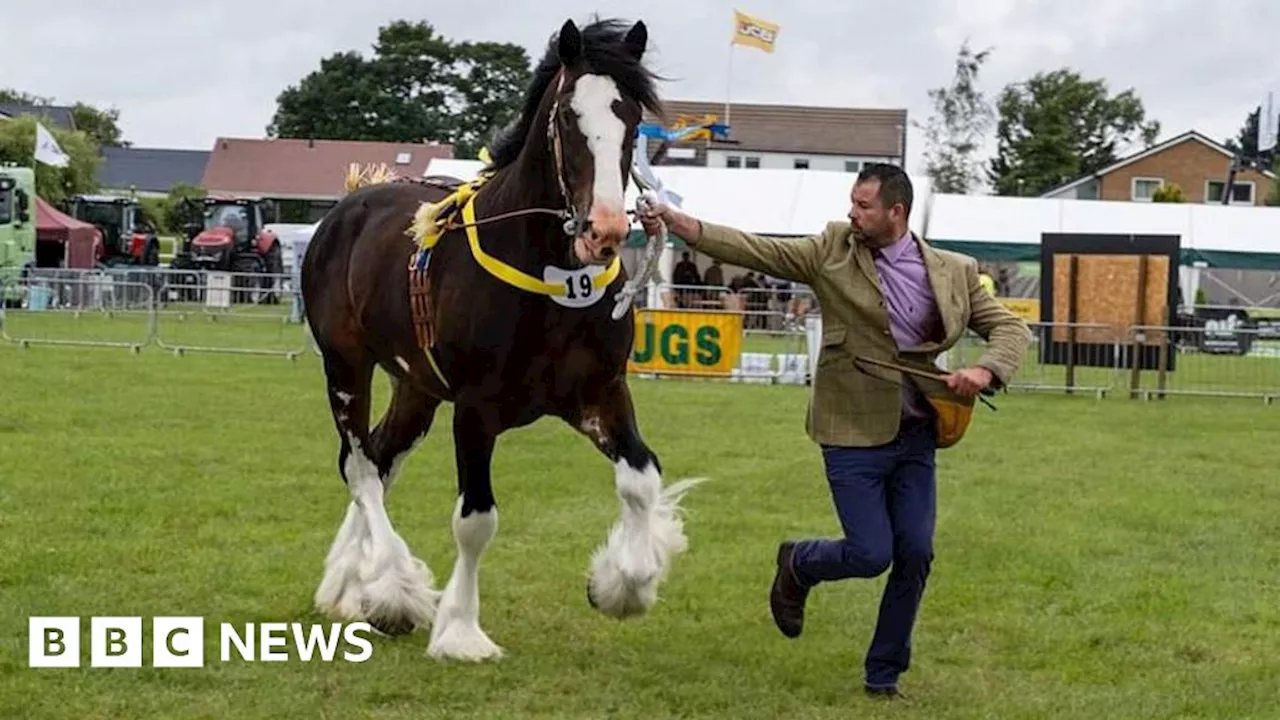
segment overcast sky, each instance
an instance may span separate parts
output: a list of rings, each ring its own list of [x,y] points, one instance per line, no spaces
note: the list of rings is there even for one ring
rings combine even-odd
[[[1280,56],[1273,51],[1274,30],[1280,27],[1280,1],[1250,0],[1208,4],[1200,0],[900,0],[893,2],[829,0],[597,0],[512,0],[509,10],[495,11],[497,0],[309,0],[220,0],[210,3],[167,0],[54,0],[41,3],[5,3],[4,23],[23,30],[6,34],[4,69],[0,83],[68,103],[78,100],[119,109],[125,138],[137,146],[209,149],[217,136],[263,137],[279,92],[317,67],[321,57],[353,48],[367,54],[380,25],[399,18],[427,20],[448,38],[514,42],[527,47],[536,61],[548,37],[568,16],[583,21],[593,13],[643,19],[650,29],[651,65],[673,80],[663,86],[666,98],[724,100],[730,88],[728,40],[734,7],[781,24],[776,54],[738,47],[732,59],[732,101],[906,108],[912,120],[923,121],[930,112],[926,90],[950,81],[956,48],[967,35],[975,48],[995,46],[983,76],[983,89],[993,98],[1004,85],[1043,71],[1068,65],[1117,89],[1136,88],[1150,115],[1162,122],[1162,138],[1194,128],[1216,139],[1232,136],[1268,89],[1280,90]],[[908,167],[918,173],[922,147],[920,132],[913,128],[908,137]]]

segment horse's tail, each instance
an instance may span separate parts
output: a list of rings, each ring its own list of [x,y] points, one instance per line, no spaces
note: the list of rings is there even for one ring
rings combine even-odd
[[[367,163],[363,167],[358,163],[353,162],[348,167],[344,183],[346,192],[350,193],[360,188],[370,185],[387,183],[396,179],[396,173],[383,162],[375,167],[372,163]]]

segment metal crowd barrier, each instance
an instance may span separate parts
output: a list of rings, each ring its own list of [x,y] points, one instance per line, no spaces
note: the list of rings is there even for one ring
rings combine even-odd
[[[149,343],[154,333],[154,291],[148,284],[106,276],[86,276],[63,274],[24,278],[16,283],[0,283],[0,340],[26,347],[37,344],[115,347],[129,348],[136,353]]]
[[[304,353],[320,354],[303,319],[300,295],[291,276],[240,275],[151,269],[123,268],[101,271],[38,270],[0,287],[0,341],[26,346],[41,344],[122,347],[137,352],[150,344],[172,353],[211,352],[285,356],[293,360]],[[1031,323],[1032,341],[1025,361],[1008,389],[1089,394],[1101,398],[1113,392],[1147,400],[1183,395],[1259,398],[1269,404],[1280,397],[1280,327],[1274,322],[1253,327],[1213,319],[1198,327],[1119,327],[1094,323]],[[727,288],[659,286],[660,308],[741,314],[743,331],[738,357],[730,359],[732,371],[703,372],[675,370],[642,371],[643,376],[713,377],[737,382],[807,384],[818,358],[809,356],[809,320],[821,315],[808,287],[757,290],[753,302]],[[955,368],[977,362],[986,343],[970,331],[943,358],[944,365]],[[650,298],[637,297],[637,308],[644,308]]]
[[[50,344],[129,347],[136,352],[149,344],[177,354],[196,352],[278,355],[294,359],[310,348],[310,335],[303,320],[300,297],[292,276],[225,273],[129,267],[98,270],[37,269],[0,287],[0,339],[21,345]]]
[[[1153,326],[1119,327],[1095,324],[1031,323],[1034,338],[1022,367],[1008,387],[1012,390],[1055,391],[1067,393],[1086,392],[1101,398],[1109,392],[1125,393],[1129,398],[1151,400],[1177,395],[1259,398],[1269,405],[1280,397],[1280,337],[1273,331],[1210,324],[1205,327]],[[977,362],[986,343],[970,332],[948,355],[948,365],[958,367]]]
[[[816,298],[807,286],[793,284],[789,287],[749,288],[735,290],[727,286],[661,284],[657,287],[661,303],[665,308],[695,311],[734,312],[742,314],[744,332],[751,333],[788,335],[803,331],[802,318],[817,311]]]
[[[1128,383],[1130,397],[1148,400],[1180,395],[1259,398],[1269,405],[1280,397],[1280,338],[1256,328],[1218,326],[1211,323],[1203,327],[1136,326],[1129,329],[1129,341],[1133,355],[1144,354],[1144,367],[1131,369]]]
[[[1089,393],[1101,398],[1116,386],[1119,364],[1117,349],[1124,343],[1125,331],[1104,324],[1088,323],[1028,323],[1032,337],[1024,362],[1008,387],[1012,390],[1078,392]],[[960,342],[947,354],[948,367],[958,368],[977,363],[985,349],[986,342],[972,331],[966,331]]]

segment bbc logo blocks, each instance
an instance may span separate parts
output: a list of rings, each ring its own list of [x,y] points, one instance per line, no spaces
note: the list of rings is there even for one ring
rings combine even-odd
[[[79,617],[29,617],[29,668],[79,668],[87,645],[90,668],[140,668],[148,658],[151,666],[161,668],[199,668],[205,665],[205,620],[201,617],[163,616],[145,620],[141,617],[92,617],[87,620],[88,637],[81,637],[87,622]],[[235,658],[247,662],[323,661],[366,662],[373,654],[372,627],[365,622],[317,624],[274,622],[235,624],[225,622],[211,626],[218,637],[220,652],[215,657],[222,662],[232,662]]]
[[[143,666],[144,631],[142,617],[94,617],[90,619],[88,643],[91,667],[112,668],[135,668]],[[204,663],[204,620],[200,617],[156,617],[151,621],[151,666],[169,668],[203,667]],[[29,667],[54,668],[81,667],[81,621],[80,617],[31,617],[29,621]]]

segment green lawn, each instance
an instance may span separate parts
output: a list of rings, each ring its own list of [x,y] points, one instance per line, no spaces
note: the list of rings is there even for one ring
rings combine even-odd
[[[651,615],[620,624],[597,615],[584,600],[587,560],[618,513],[610,465],[573,432],[551,420],[508,434],[498,444],[493,473],[502,521],[481,568],[482,624],[509,657],[486,666],[441,665],[425,657],[425,635],[376,640],[373,658],[362,664],[218,662],[217,634],[206,634],[206,669],[28,670],[27,616],[69,614],[100,615],[200,615],[209,623],[317,622],[310,600],[347,498],[336,471],[336,443],[317,358],[305,354],[294,363],[268,358],[123,350],[0,347],[0,715],[11,718],[846,717],[941,718],[1275,718],[1280,670],[1280,532],[1277,527],[1280,408],[1252,400],[1175,398],[1159,403],[1019,393],[997,398],[998,412],[979,411],[969,438],[941,456],[937,556],[915,638],[914,668],[902,680],[911,702],[892,707],[873,704],[860,694],[861,665],[883,579],[832,584],[813,593],[804,637],[788,642],[773,628],[766,601],[776,543],[785,537],[838,532],[817,451],[801,434],[806,388],[665,380],[632,383],[644,435],[661,456],[669,477],[710,476],[686,498],[690,552],[679,558]],[[455,557],[449,525],[455,483],[448,410],[441,410],[434,432],[407,464],[389,502],[393,523],[443,582]]]

